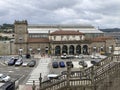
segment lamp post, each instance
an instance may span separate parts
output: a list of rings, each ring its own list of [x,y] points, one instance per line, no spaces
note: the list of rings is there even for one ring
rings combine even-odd
[[[40,72],[39,83],[39,90],[40,90],[41,86],[42,78],[42,76]]]

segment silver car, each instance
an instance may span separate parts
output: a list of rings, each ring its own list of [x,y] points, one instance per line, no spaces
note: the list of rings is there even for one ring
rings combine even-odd
[[[6,82],[11,80],[11,77],[3,74],[0,74],[0,81],[2,82]]]
[[[20,58],[15,62],[15,66],[19,66],[22,65],[23,61],[22,58]]]

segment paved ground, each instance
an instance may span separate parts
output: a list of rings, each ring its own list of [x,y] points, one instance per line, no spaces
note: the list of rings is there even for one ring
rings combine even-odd
[[[29,74],[35,67],[34,68],[28,67],[16,66],[12,65],[14,66],[8,66],[7,63],[10,58],[10,57],[14,57],[12,56],[8,56],[0,58],[0,73],[2,73],[6,75],[9,75],[12,79],[13,80],[19,80],[19,83],[22,84],[24,79],[29,75]],[[27,59],[23,58],[23,61],[26,61],[24,62],[28,61],[28,62],[32,59]],[[5,59],[5,60],[4,61],[4,59]],[[36,60],[37,62],[37,59]],[[37,66],[37,65],[36,64],[36,66]]]
[[[50,57],[45,56],[47,57],[40,57],[40,55],[36,55],[33,57],[38,58],[37,59],[36,58],[37,64],[36,66],[32,68],[28,67],[24,67],[20,66],[18,67],[5,65],[4,62],[6,62],[9,57],[2,57],[0,60],[1,60],[0,63],[0,73],[3,73],[9,75],[14,79],[18,79],[20,80],[20,84],[32,85],[33,84],[33,80],[35,80],[35,84],[38,85],[39,83],[40,72],[42,75],[42,81],[45,81],[47,79],[47,75],[50,74],[61,74],[62,71],[66,71],[67,70],[66,66],[65,68],[53,68],[52,66],[52,62],[54,61],[61,62],[59,61],[64,61],[66,64],[66,61],[72,61],[75,67],[71,70],[80,70],[78,63],[80,60],[89,61],[89,64],[91,60],[94,60],[90,58],[91,57],[87,55],[84,59],[60,59],[60,57],[53,56],[49,58]],[[30,61],[30,59],[24,59],[24,61]],[[35,58],[31,58],[33,59]]]
[[[38,85],[39,85],[39,82],[40,72],[42,76],[42,80],[43,82],[46,78],[46,77],[49,73],[49,69],[48,65],[51,61],[51,58],[45,57],[41,57],[41,58],[38,63],[38,66],[33,70],[29,76],[26,81],[26,84],[28,84],[32,85],[33,84],[33,80],[35,80],[35,84]]]

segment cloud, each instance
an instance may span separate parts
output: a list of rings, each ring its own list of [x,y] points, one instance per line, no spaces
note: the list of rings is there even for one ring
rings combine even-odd
[[[120,23],[119,25],[120,19],[120,1],[118,0],[48,0],[50,1],[46,0],[1,0],[0,3],[1,8],[0,9],[0,20],[1,20],[0,24],[7,23],[14,23],[14,20],[20,20],[27,19],[29,24],[38,24],[42,23],[47,24],[52,24],[56,23],[58,24],[69,23],[73,24],[77,23],[78,24],[85,23],[91,24],[97,27],[98,26],[102,28],[109,27],[120,27]]]

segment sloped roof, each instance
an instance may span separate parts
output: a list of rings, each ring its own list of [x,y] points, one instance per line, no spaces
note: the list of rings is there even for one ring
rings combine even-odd
[[[49,39],[47,38],[29,38],[28,41],[28,43],[48,43],[49,41]]]
[[[97,37],[91,40],[94,42],[103,42],[107,40],[111,40],[115,38],[108,36],[107,37],[105,36],[101,37]]]
[[[51,35],[82,35],[84,34],[78,31],[68,30],[59,30],[51,33],[49,34]]]

